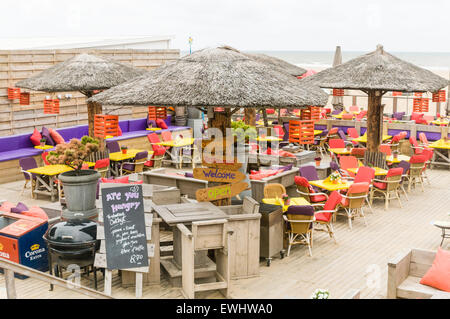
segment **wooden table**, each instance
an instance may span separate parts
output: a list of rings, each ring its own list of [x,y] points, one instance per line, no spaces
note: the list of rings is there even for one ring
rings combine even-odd
[[[436,121],[432,121],[431,123],[439,126],[444,125],[449,125],[449,121],[445,121],[435,120]]]
[[[321,130],[314,130],[314,136],[321,134],[323,131]]]
[[[310,181],[308,182],[312,185],[329,191],[342,190],[348,189],[353,183],[354,182],[348,181],[346,181],[342,183],[335,184],[328,182],[324,182],[324,180],[318,180],[314,181]]]
[[[442,139],[439,140],[434,142],[429,145],[429,147],[434,149],[433,159],[432,160],[432,164],[445,165],[449,167],[450,169],[450,139],[446,142]],[[436,161],[436,158],[440,158],[444,161]]]
[[[181,286],[182,253],[181,248],[181,233],[176,225],[180,223],[190,227],[191,223],[195,221],[201,221],[219,219],[229,219],[228,215],[218,207],[209,202],[201,202],[197,203],[187,203],[164,205],[157,205],[153,204],[153,208],[163,221],[173,228],[173,258],[161,260],[161,264],[168,273],[172,283],[175,286]],[[195,272],[205,274],[214,273],[216,265],[211,261],[207,255],[207,251],[204,251],[195,253],[194,262]]]
[[[35,174],[36,178],[36,184],[33,193],[47,195],[51,197],[51,202],[55,201],[55,197],[58,193],[55,182],[59,174],[69,171],[74,170],[70,166],[64,165],[49,165],[31,169],[26,171],[30,173]],[[48,177],[48,181],[46,180]]]
[[[440,244],[441,248],[444,241],[446,238],[450,238],[450,234],[447,234],[446,231],[449,230],[450,232],[450,222],[446,221],[435,221],[434,220],[433,225],[441,229],[442,231],[442,236],[441,234],[442,239]]]
[[[375,170],[375,176],[379,176],[386,175],[388,171],[384,169],[377,167],[373,167]],[[358,172],[359,168],[350,168],[346,170],[355,174]]]
[[[115,176],[119,176],[120,164],[121,162],[126,160],[133,159],[136,155],[138,153],[143,151],[144,150],[134,149],[128,149],[126,154],[123,154],[121,151],[112,153],[109,154],[109,158],[112,163],[111,164],[111,173]],[[149,155],[154,153],[152,151],[148,151]]]
[[[397,156],[397,159],[394,159],[392,155],[386,157],[386,161],[390,163],[401,163],[399,162],[404,161],[409,162],[410,158],[410,156],[400,154],[400,155]]]
[[[38,145],[39,146],[34,146],[34,148],[44,150],[52,149],[56,147],[55,146],[47,145],[42,146]]]
[[[262,201],[263,203],[267,204],[283,206],[283,212],[287,211],[288,207],[292,205],[300,206],[305,205],[312,205],[305,198],[301,197],[292,197],[294,198],[290,198],[290,202],[289,205],[284,205],[283,200],[280,198],[263,198]]]
[[[194,138],[184,138],[180,139],[176,139],[174,140],[157,143],[155,143],[155,144],[168,147],[171,147],[175,149],[177,158],[176,158],[175,162],[178,163],[178,168],[181,169],[182,167],[182,160],[183,156],[182,155],[183,147],[188,146],[193,144],[195,140]],[[170,153],[169,156],[170,154],[172,158],[172,156]],[[173,157],[172,160],[173,162]]]

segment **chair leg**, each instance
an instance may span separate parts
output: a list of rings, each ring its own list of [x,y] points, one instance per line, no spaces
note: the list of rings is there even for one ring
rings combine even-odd
[[[369,208],[370,208],[371,213],[374,214],[374,211],[373,211],[371,203],[367,197],[366,199],[365,199],[367,203]]]
[[[386,191],[385,196],[385,210],[388,210],[389,202],[389,197],[390,199],[389,193],[390,192]]]
[[[348,220],[349,228],[352,229],[352,223],[351,221],[352,215],[348,210],[347,212]]]
[[[309,254],[311,258],[312,256],[312,233],[310,234],[306,234],[308,246]]]
[[[363,218],[365,226],[368,226],[365,216],[364,211],[363,213],[363,209],[361,206],[360,211],[360,213]]]
[[[409,199],[406,191],[403,184],[401,184],[401,188],[404,194],[407,201],[409,201]]]
[[[395,192],[396,194],[396,196],[399,202],[400,207],[403,208],[402,203],[398,192],[398,188]]]

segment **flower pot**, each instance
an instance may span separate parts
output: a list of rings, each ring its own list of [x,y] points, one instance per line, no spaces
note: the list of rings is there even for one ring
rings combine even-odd
[[[315,162],[317,167],[320,166],[321,161],[317,161],[317,159]]]
[[[284,205],[286,206],[290,205],[290,199],[288,199],[284,201]]]
[[[127,149],[122,149],[122,154],[127,154]]]
[[[40,142],[40,146],[43,147],[47,144],[44,142]]]
[[[94,170],[81,170],[79,171],[70,171],[60,174],[58,177],[63,186],[67,206],[67,210],[63,210],[62,217],[68,219],[88,219],[97,216],[96,200],[97,184],[100,177],[100,173]]]

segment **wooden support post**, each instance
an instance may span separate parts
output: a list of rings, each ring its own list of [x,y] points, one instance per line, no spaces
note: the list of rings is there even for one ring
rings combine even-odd
[[[397,96],[393,97],[393,113],[396,113],[397,111],[398,98],[396,97]]]
[[[439,113],[440,115],[441,104],[442,103],[438,102],[436,104],[436,115],[437,117]]]
[[[245,108],[244,111],[244,120],[245,124],[252,126],[256,126],[256,109],[254,108]]]
[[[381,91],[377,90],[368,90],[368,111],[367,118],[368,116],[367,125],[367,147],[368,151],[374,152],[378,152],[378,148],[382,141],[383,107],[381,103],[382,95]]]
[[[94,102],[87,102],[88,121],[89,135],[89,136],[94,137],[94,123],[95,115],[97,114],[101,114],[102,112],[102,105],[98,103]],[[88,91],[90,92],[82,92],[88,98],[92,97],[93,95],[92,91]]]
[[[5,279],[7,295],[8,300],[9,299],[17,299],[16,289],[15,288],[14,275],[14,271],[8,269],[4,269]]]
[[[357,105],[357,96],[352,96],[352,104],[353,106]]]
[[[266,109],[264,109],[266,108],[262,109],[264,124],[265,127],[268,127],[268,122]]]

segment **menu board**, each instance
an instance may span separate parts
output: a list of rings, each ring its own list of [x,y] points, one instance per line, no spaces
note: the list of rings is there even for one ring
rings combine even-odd
[[[131,185],[127,186],[102,188],[103,219],[104,223],[105,239],[106,257],[107,269],[122,269],[144,267],[148,267],[148,257],[143,198],[142,185]]]

